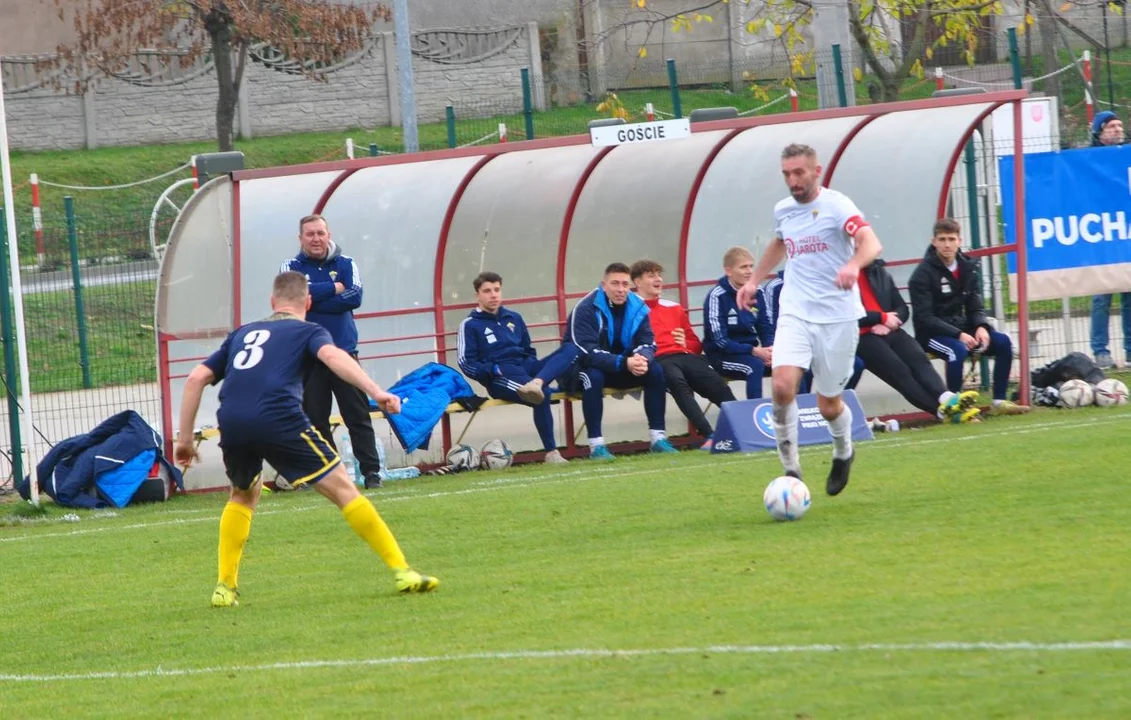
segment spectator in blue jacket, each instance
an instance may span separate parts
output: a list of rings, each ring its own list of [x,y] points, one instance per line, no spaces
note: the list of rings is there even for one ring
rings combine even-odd
[[[282,263],[280,272],[295,271],[306,276],[312,303],[305,320],[323,326],[330,334],[336,346],[357,360],[358,333],[352,312],[361,305],[363,294],[362,283],[357,264],[351,257],[342,254],[341,249],[332,240],[326,219],[319,215],[309,215],[300,219],[300,253]],[[368,399],[362,391],[342,380],[321,363],[314,363],[304,383],[303,407],[305,412],[324,440],[336,449],[330,425],[330,416],[334,397],[349,434],[354,454],[367,488],[381,487],[381,467],[377,452]]]
[[[771,328],[763,309],[760,305],[748,310],[740,308],[737,303],[737,289],[743,286],[752,276],[754,264],[753,254],[745,248],[736,246],[728,249],[724,256],[724,275],[706,297],[704,307],[704,344],[706,356],[714,369],[726,378],[746,380],[746,399],[758,399],[762,397],[763,378],[772,362],[772,347]]]
[[[489,270],[479,274],[473,281],[478,305],[460,325],[458,339],[458,363],[464,374],[482,384],[491,397],[532,406],[534,423],[546,452],[545,459],[546,464],[567,463],[557,448],[554,432],[549,385],[573,366],[580,353],[574,345],[564,345],[539,361],[522,315],[502,305],[502,276]]]
[[[676,452],[665,436],[666,385],[662,369],[654,360],[655,346],[653,333],[648,318],[649,309],[643,300],[633,293],[629,266],[616,261],[606,267],[601,285],[582,299],[569,314],[562,344],[576,346],[581,353],[578,377],[582,386],[582,411],[588,429],[591,460],[610,460],[614,457],[607,447],[602,432],[604,387],[627,388],[643,387],[644,404],[653,452]]]

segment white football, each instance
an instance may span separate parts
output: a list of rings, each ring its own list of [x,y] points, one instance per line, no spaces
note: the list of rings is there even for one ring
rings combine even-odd
[[[1123,382],[1115,378],[1108,378],[1101,381],[1094,386],[1094,400],[1096,405],[1105,407],[1109,406],[1124,405],[1128,403],[1128,388]]]
[[[506,442],[500,439],[493,439],[484,444],[480,452],[482,468],[486,470],[499,470],[507,468],[512,464],[513,458],[513,454],[510,448]]]
[[[451,448],[447,455],[447,459],[448,465],[458,470],[472,470],[479,469],[480,465],[480,456],[478,451],[470,445],[460,444]]]
[[[1059,388],[1059,407],[1076,408],[1092,405],[1094,396],[1093,387],[1087,381],[1080,379],[1071,379],[1063,383]]]
[[[791,521],[800,519],[808,511],[811,501],[810,491],[800,479],[788,476],[782,476],[774,479],[765,489],[763,499],[766,510],[775,519],[781,521]]]

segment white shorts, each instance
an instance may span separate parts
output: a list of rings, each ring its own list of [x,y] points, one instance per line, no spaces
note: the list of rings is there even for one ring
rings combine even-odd
[[[859,327],[856,321],[825,324],[811,323],[791,315],[784,315],[779,318],[773,346],[773,367],[788,366],[811,369],[813,376],[812,390],[818,394],[827,397],[834,397],[841,394],[854,373],[855,358],[859,337]]]

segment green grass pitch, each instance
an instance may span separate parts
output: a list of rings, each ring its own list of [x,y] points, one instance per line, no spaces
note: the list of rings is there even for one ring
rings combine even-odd
[[[444,584],[430,596],[398,596],[386,571],[327,502],[310,492],[264,496],[241,568],[241,607],[212,610],[219,493],[117,512],[83,512],[71,523],[57,507],[37,518],[7,517],[0,529],[3,629],[0,633],[0,715],[7,717],[479,717],[1126,717],[1131,714],[1131,649],[1128,473],[1131,408],[1037,412],[1025,417],[900,432],[858,445],[852,483],[837,499],[823,494],[829,447],[808,448],[801,456],[814,505],[801,522],[776,524],[761,508],[762,489],[781,470],[773,453],[712,457],[694,450],[671,457],[634,457],[599,466],[578,460],[559,470],[535,467],[407,481],[369,492],[417,568],[438,575]]]

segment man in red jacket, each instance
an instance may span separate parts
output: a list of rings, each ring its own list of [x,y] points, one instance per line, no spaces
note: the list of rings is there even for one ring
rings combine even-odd
[[[708,438],[702,449],[711,450],[713,429],[696,401],[695,392],[717,405],[736,400],[726,380],[712,368],[702,353],[702,344],[691,326],[687,312],[678,303],[660,298],[663,288],[663,267],[653,260],[639,260],[631,266],[630,273],[635,291],[645,302],[650,310],[649,317],[656,343],[655,359],[663,369],[667,388],[680,409],[701,436]]]

